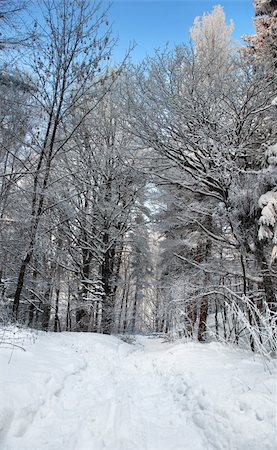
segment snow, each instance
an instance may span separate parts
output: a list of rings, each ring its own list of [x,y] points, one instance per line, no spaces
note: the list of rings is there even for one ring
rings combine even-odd
[[[277,144],[270,145],[267,149],[265,154],[268,165],[267,171],[272,172],[276,172],[277,162]]]
[[[261,214],[259,221],[260,228],[259,229],[259,239],[261,240],[265,238],[273,238],[273,232],[267,227],[274,227],[276,223],[277,219],[277,192],[273,191],[269,191],[264,194],[259,198],[258,205],[262,209]]]
[[[277,448],[276,435],[276,368],[273,363],[266,368],[262,359],[250,353],[216,343],[204,344],[189,342],[165,343],[162,339],[138,336],[133,344],[129,344],[116,337],[86,333],[38,333],[35,341],[22,333],[24,351],[17,347],[12,351],[8,348],[0,348],[0,446],[1,450],[203,450],[272,450]]]

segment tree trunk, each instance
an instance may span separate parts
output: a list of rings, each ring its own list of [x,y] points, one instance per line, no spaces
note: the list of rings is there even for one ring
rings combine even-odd
[[[201,342],[205,341],[207,316],[208,316],[208,307],[209,303],[208,298],[207,296],[204,296],[200,306],[199,320],[198,333],[198,340]]]
[[[199,342],[205,341],[206,335],[206,325],[207,321],[209,304],[209,300],[208,296],[204,296],[201,302],[199,314],[198,338]],[[205,247],[202,251],[205,251],[203,260],[207,260],[207,259],[211,252],[211,241],[207,239],[205,246]],[[201,256],[201,246],[198,250],[197,255],[197,259],[201,261],[202,260]],[[205,280],[205,287],[208,283],[209,278],[207,274],[206,273]]]
[[[257,249],[257,255],[260,268],[263,281],[263,287],[265,294],[265,298],[270,311],[272,311],[272,313],[276,313],[277,311],[277,302],[274,290],[271,274],[264,254],[264,250],[262,245],[259,241],[256,245]]]
[[[89,323],[87,311],[84,309],[78,309],[76,312],[76,317],[77,331],[86,332],[88,331],[88,325]]]
[[[102,264],[102,280],[104,292],[104,296],[102,308],[102,332],[105,334],[112,334],[113,322],[114,305],[113,298],[113,284],[112,286],[114,271],[115,247],[114,245],[107,249],[104,256],[104,260]],[[108,247],[109,239],[109,234],[105,233],[103,238],[103,242],[106,248]]]
[[[29,248],[29,252],[26,255],[26,256],[22,262],[20,269],[19,274],[16,291],[15,293],[13,305],[13,319],[15,322],[18,318],[19,308],[22,289],[23,289],[26,270],[31,259],[32,255],[32,252]]]
[[[34,318],[34,313],[36,308],[35,305],[35,296],[34,293],[31,297],[31,303],[29,309],[28,326],[28,327],[32,327],[33,326]],[[35,269],[34,268],[33,275],[33,291],[35,288],[36,281],[37,279],[38,271]]]
[[[136,288],[134,300],[132,315],[131,329],[132,333],[134,333],[136,328],[137,309],[138,298],[139,290],[139,281],[137,276]]]
[[[70,294],[67,295],[69,295],[68,298],[67,306],[66,321],[66,331],[71,331],[72,327],[71,317],[70,306]]]
[[[218,318],[218,308],[217,301],[215,301],[215,324],[216,336],[217,340],[219,337],[219,333]]]
[[[188,326],[188,335],[191,337],[193,337],[194,326],[196,322],[197,318],[197,305],[196,301],[192,299],[192,302],[189,304],[188,309],[189,309],[188,314],[189,323]]]
[[[57,289],[56,292],[56,296],[55,311],[54,328],[54,332],[61,331],[59,317],[58,312],[59,314],[59,303],[60,289]]]
[[[42,317],[42,330],[44,331],[48,331],[49,327],[49,324],[51,312],[51,305],[49,304],[46,304],[42,305],[43,312]]]

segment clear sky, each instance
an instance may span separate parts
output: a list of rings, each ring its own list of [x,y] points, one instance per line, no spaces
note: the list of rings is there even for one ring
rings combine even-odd
[[[171,48],[182,42],[189,43],[189,28],[191,27],[196,16],[202,16],[204,12],[211,12],[214,5],[221,4],[223,7],[226,15],[227,23],[233,18],[235,24],[234,37],[238,40],[242,34],[252,34],[254,31],[252,20],[254,15],[253,0],[189,0],[113,0],[109,15],[110,20],[113,25],[114,34],[119,37],[119,43],[114,53],[114,58],[117,62],[122,58],[131,41],[135,41],[137,45],[132,54],[132,59],[135,63],[139,61],[147,54],[153,54],[155,48],[164,48],[167,42]]]

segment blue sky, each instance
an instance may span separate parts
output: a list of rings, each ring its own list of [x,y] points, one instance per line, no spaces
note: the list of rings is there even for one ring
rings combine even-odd
[[[134,41],[138,44],[132,54],[132,59],[135,63],[139,61],[147,54],[153,54],[155,48],[164,48],[167,42],[171,47],[182,42],[189,43],[189,29],[193,23],[194,16],[202,16],[204,12],[208,12],[212,11],[214,5],[220,4],[223,6],[228,24],[231,18],[235,23],[234,38],[239,39],[242,34],[252,34],[254,30],[252,19],[254,15],[253,0],[223,0],[219,1],[205,0],[114,0],[109,13],[110,20],[113,25],[114,34],[119,37],[119,43],[114,52],[114,58],[117,62],[122,58],[130,42]]]

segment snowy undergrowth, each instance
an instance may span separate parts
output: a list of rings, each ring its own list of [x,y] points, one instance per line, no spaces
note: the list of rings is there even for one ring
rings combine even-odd
[[[262,358],[245,351],[236,350],[218,343],[203,344],[195,343],[164,343],[162,339],[138,337],[131,345],[115,337],[94,334],[68,333],[55,334],[39,332],[35,343],[30,339],[25,340],[25,353],[15,346],[11,361],[8,348],[0,348],[0,390],[1,394],[0,413],[0,446],[1,450],[178,450],[261,450],[272,450],[276,448],[276,369],[272,363],[271,371],[265,371]]]
[[[5,325],[0,325],[0,348],[9,350],[9,363],[10,363],[15,349],[25,351],[25,347],[26,343],[34,343],[36,339],[37,335],[37,331],[32,329],[28,329],[20,326],[16,326],[9,324]]]

